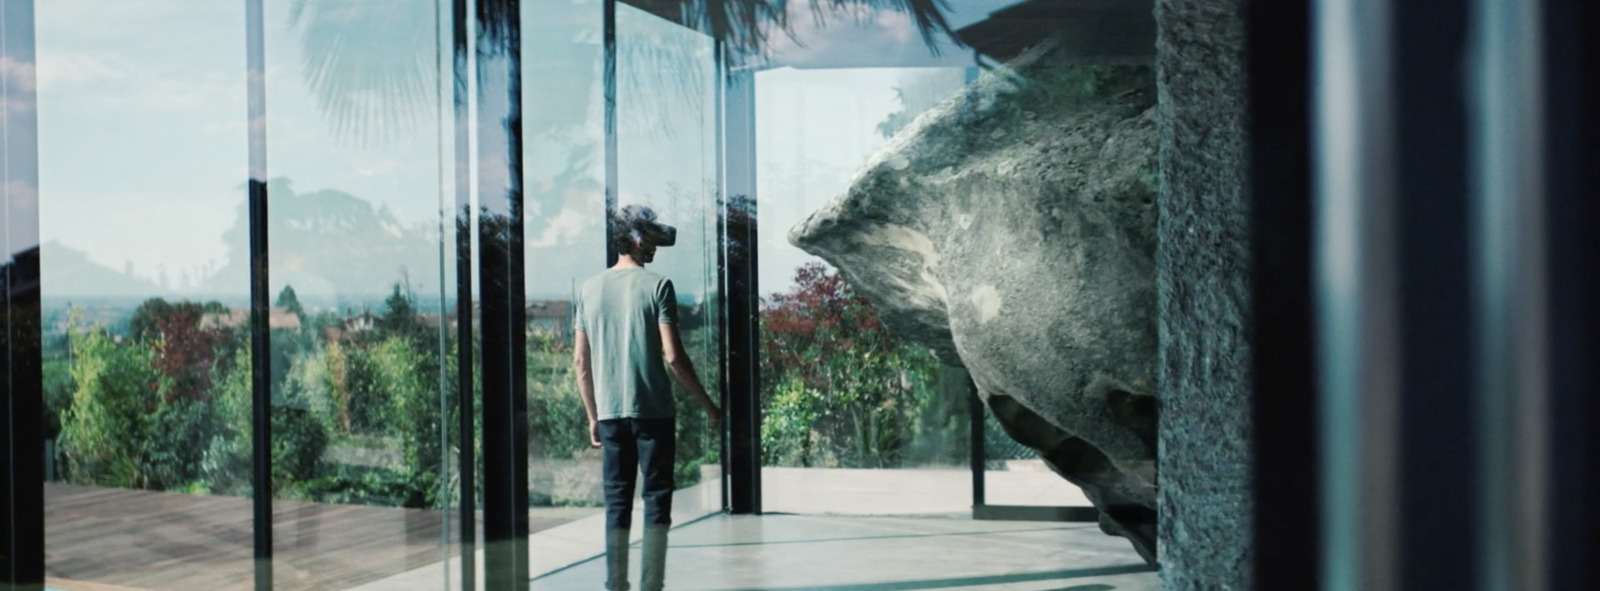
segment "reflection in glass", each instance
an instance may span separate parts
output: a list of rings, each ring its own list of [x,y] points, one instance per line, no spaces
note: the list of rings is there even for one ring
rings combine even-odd
[[[576,389],[572,347],[573,304],[577,286],[605,265],[603,118],[601,81],[603,5],[599,0],[577,2],[528,4],[523,5],[524,178],[527,317],[527,376],[529,420],[531,529],[536,537],[539,531],[575,519],[599,515],[601,504],[598,455],[590,448],[586,415]],[[544,564],[535,555],[536,569]]]
[[[269,277],[271,352],[275,587],[282,589],[343,589],[383,580],[443,560],[450,549],[455,495],[450,445],[456,348],[453,315],[454,257],[443,257],[445,202],[447,153],[439,94],[440,20],[435,2],[424,0],[376,3],[323,0],[266,0],[264,5]],[[225,265],[222,275],[248,277],[247,265]],[[444,572],[429,583],[450,580]]]
[[[617,122],[618,128],[617,207],[638,204],[652,208],[664,223],[677,227],[677,245],[659,250],[650,269],[672,280],[679,298],[679,333],[703,384],[719,384],[717,353],[717,269],[715,103],[714,43],[710,37],[620,2],[617,8]],[[720,438],[707,422],[705,413],[690,394],[674,383],[678,429],[677,443],[675,515],[678,522],[720,509]]]
[[[248,282],[219,272],[243,253],[245,153],[243,48],[239,41],[245,18],[242,3],[114,3],[68,0],[36,3],[44,346],[46,469],[46,571],[53,587],[72,588],[94,583],[161,589],[215,589],[249,584],[252,577],[249,441]]]

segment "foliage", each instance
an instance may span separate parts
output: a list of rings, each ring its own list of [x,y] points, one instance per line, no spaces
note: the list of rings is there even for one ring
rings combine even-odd
[[[205,401],[210,398],[211,379],[216,362],[231,338],[223,328],[201,328],[202,307],[188,302],[183,302],[170,308],[168,312],[155,318],[155,335],[153,363],[170,382],[172,386],[164,392],[164,399],[169,400],[176,398]]]
[[[436,506],[438,500],[442,453],[440,437],[441,417],[438,383],[438,358],[418,351],[410,341],[401,337],[390,337],[373,348],[370,359],[374,370],[375,386],[388,397],[389,406],[386,410],[389,433],[399,438],[404,463],[401,473],[411,488],[404,506],[413,507]]]
[[[160,490],[185,487],[201,475],[203,455],[212,438],[220,431],[214,407],[209,401],[178,397],[162,402],[155,410],[144,417],[141,433],[137,440],[141,447],[143,487]]]
[[[118,345],[101,326],[79,331],[74,325],[71,342],[74,357],[71,373],[74,388],[71,404],[62,417],[60,452],[70,482],[137,488],[146,484],[142,453],[146,448],[133,434],[146,434],[145,416],[158,406],[162,377],[151,364],[152,352],[142,347]]]
[[[535,334],[528,338],[527,368],[529,435],[532,456],[536,458],[555,459],[577,459],[590,449],[587,415],[576,384],[571,344],[564,339],[550,334]]]
[[[304,317],[304,309],[299,300],[295,291],[292,286],[286,285],[279,295],[274,305],[298,316]]]
[[[204,304],[186,301],[169,302],[161,298],[150,298],[142,303],[135,311],[129,322],[129,331],[132,338],[145,341],[153,341],[161,335],[160,322],[176,313],[191,315],[197,319],[207,313],[227,313],[227,308],[217,301]]]
[[[841,276],[820,264],[808,264],[797,270],[794,289],[765,301],[762,314],[763,440],[768,465],[885,468],[922,464],[945,464],[961,462],[960,415],[943,383],[938,363],[927,349],[895,339],[879,319],[875,307],[853,292]]]

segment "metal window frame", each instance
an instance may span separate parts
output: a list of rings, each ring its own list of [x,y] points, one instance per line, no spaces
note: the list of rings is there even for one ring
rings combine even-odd
[[[1312,232],[1311,168],[1311,0],[1288,0],[1275,2],[1246,2],[1247,68],[1250,131],[1251,293],[1252,390],[1273,395],[1252,397],[1253,583],[1260,589],[1318,589],[1320,545],[1319,439],[1315,369],[1317,361],[1311,283]]]
[[[727,445],[723,457],[728,513],[743,515],[762,514],[762,473],[760,431],[762,412],[760,400],[759,250],[756,171],[755,70],[737,67],[728,47],[722,44],[720,88],[722,105],[720,134],[722,195],[720,206],[723,230],[720,274],[725,300],[722,368]]]
[[[45,446],[40,418],[43,408],[40,281],[37,192],[37,111],[27,106],[36,103],[34,76],[35,57],[33,0],[0,0],[0,56],[17,67],[0,74],[0,192],[4,199],[0,209],[0,283],[0,381],[7,394],[0,406],[1,450],[0,455],[0,586],[21,589],[41,589],[45,578],[44,507]],[[32,235],[26,243],[13,230]]]
[[[526,366],[524,227],[520,0],[479,0],[476,4],[475,72],[478,85],[476,123],[479,214],[478,233],[478,296],[481,306],[482,437],[485,586],[492,589],[527,589],[530,581],[529,532],[528,432]]]

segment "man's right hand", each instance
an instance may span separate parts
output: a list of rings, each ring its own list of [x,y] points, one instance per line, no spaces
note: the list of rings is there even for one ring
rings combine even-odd
[[[714,405],[708,405],[706,408],[707,415],[713,429],[714,430],[720,433],[721,431],[723,420],[723,414],[721,410]]]

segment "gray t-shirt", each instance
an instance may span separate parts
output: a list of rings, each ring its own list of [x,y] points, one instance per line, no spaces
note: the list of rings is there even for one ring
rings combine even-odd
[[[586,281],[580,290],[574,321],[575,330],[586,333],[589,342],[598,420],[622,418],[672,418],[675,414],[673,392],[665,366],[659,324],[676,324],[677,305],[674,287],[669,279],[641,268],[609,269]]]

